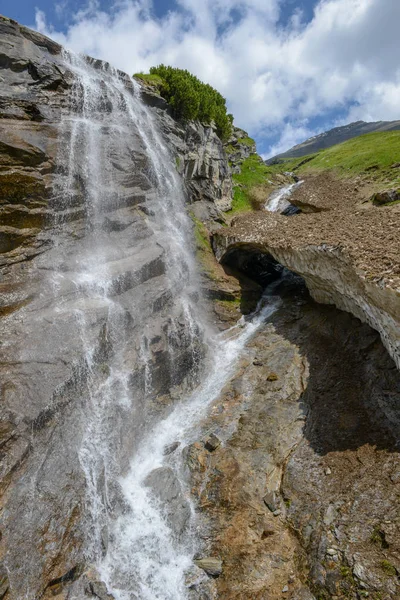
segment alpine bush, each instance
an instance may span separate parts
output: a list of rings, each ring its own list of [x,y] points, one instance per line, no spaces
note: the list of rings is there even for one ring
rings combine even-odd
[[[227,113],[225,98],[211,86],[202,82],[195,76],[188,71],[161,64],[150,69],[150,75],[160,77],[165,84],[159,88],[160,93],[172,107],[175,117],[187,120],[199,120],[208,124],[214,121],[219,137],[223,140],[228,140],[232,129],[233,116]]]

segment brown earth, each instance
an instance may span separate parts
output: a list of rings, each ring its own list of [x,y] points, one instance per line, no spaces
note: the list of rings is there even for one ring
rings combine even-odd
[[[283,248],[301,248],[312,245],[323,245],[339,249],[349,262],[369,280],[382,282],[389,287],[395,288],[400,286],[400,205],[375,207],[368,201],[370,189],[369,184],[354,180],[338,180],[324,173],[319,175],[306,177],[303,185],[296,189],[291,198],[293,204],[314,207],[321,212],[299,214],[291,218],[273,213],[257,212],[244,215],[234,220],[233,227],[236,236],[250,236],[255,243],[268,239],[269,244]],[[230,230],[217,232],[222,235],[230,235]]]

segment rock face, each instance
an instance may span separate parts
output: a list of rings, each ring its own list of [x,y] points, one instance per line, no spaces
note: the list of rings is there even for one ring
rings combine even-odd
[[[188,448],[188,463],[205,533],[203,555],[219,557],[223,562],[223,572],[213,584],[217,598],[225,600],[278,599],[348,598],[354,600],[364,597],[395,599],[399,595],[398,566],[397,498],[400,479],[397,475],[400,385],[400,375],[381,343],[378,334],[357,319],[334,308],[313,303],[299,280],[289,279],[274,290],[282,296],[282,306],[249,344],[235,374],[211,408],[210,415],[202,424],[205,431],[217,426],[223,443],[211,453],[201,440]]]
[[[167,410],[179,390],[191,385],[188,373],[195,373],[201,352],[201,333],[195,328],[190,331],[177,289],[168,282],[165,245],[154,233],[157,228],[156,183],[142,133],[134,124],[126,136],[124,152],[120,151],[107,116],[116,97],[95,96],[100,121],[104,116],[100,135],[109,136],[111,157],[107,180],[113,182],[113,188],[94,189],[92,173],[81,173],[74,166],[74,137],[82,135],[81,148],[89,143],[79,128],[68,125],[76,114],[87,109],[78,100],[82,92],[72,68],[58,44],[7,19],[0,18],[1,97],[0,102],[0,257],[1,279],[0,334],[2,483],[1,488],[1,521],[2,598],[65,598],[71,584],[82,576],[90,550],[83,529],[107,551],[107,518],[124,509],[119,487],[107,481],[107,470],[112,468],[112,479],[123,471],[153,416]],[[213,129],[199,124],[185,128],[171,119],[165,108],[154,110],[171,145],[171,153],[183,156],[180,168],[188,180],[188,198],[214,206],[229,207],[231,184],[223,149]],[[92,255],[95,234],[97,252],[102,252],[104,271],[91,264],[83,279],[79,267]],[[108,597],[98,584],[77,584],[77,597]],[[92,522],[88,477],[101,507],[97,520]],[[135,411],[128,412],[119,399],[124,398],[123,385],[128,396],[135,395]],[[107,411],[92,389],[106,389],[109,402]],[[134,94],[129,77],[116,72],[117,80]],[[110,72],[108,65],[87,58],[91,68]],[[89,156],[101,151],[101,139],[88,149]],[[99,286],[90,302],[84,286]],[[180,526],[184,528],[187,511],[182,500]],[[102,444],[114,461],[108,467]],[[107,300],[102,278],[107,273]],[[83,455],[88,452],[94,459],[91,465]],[[124,379],[118,375],[120,369],[129,375]],[[105,174],[97,173],[98,182]]]
[[[241,163],[252,154],[256,153],[256,143],[249,137],[247,132],[237,127],[233,127],[232,135],[225,145],[226,154],[233,173],[241,173]]]
[[[182,174],[188,187],[189,196],[192,203],[201,203],[195,208],[199,211],[203,209],[207,218],[221,219],[220,211],[227,211],[231,208],[232,200],[232,183],[231,174],[224,147],[216,132],[215,127],[196,122],[182,123],[173,119],[167,104],[159,95],[151,85],[143,84],[143,100],[154,107],[158,115],[161,126],[168,142],[168,146],[175,155],[177,169]]]

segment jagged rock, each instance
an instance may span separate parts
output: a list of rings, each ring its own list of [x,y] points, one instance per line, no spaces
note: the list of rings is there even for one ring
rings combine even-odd
[[[223,572],[222,566],[222,562],[220,559],[212,557],[206,557],[199,559],[195,559],[194,562],[197,566],[203,570],[210,576],[214,577],[218,577]]]
[[[183,534],[188,524],[190,517],[190,507],[182,492],[181,485],[177,477],[172,469],[168,467],[161,467],[151,472],[145,479],[145,485],[152,489],[153,494],[158,498],[162,504],[166,517],[176,535],[179,536]]]
[[[374,193],[370,199],[372,203],[377,206],[382,206],[389,203],[393,202],[400,201],[400,191],[397,189],[390,189],[392,190],[387,190],[380,192]]]
[[[232,173],[241,173],[241,163],[252,154],[256,153],[256,146],[254,141],[249,137],[247,132],[239,128],[234,126],[232,132],[230,139],[224,145],[225,149]]]
[[[180,442],[175,442],[165,447],[164,450],[163,454],[166,456],[171,454],[180,446]]]
[[[92,581],[87,585],[87,590],[91,595],[100,600],[114,600],[114,596],[108,594],[106,585],[100,581]]]
[[[264,503],[272,513],[273,513],[279,509],[278,499],[275,491],[271,491],[273,492],[268,492],[264,497],[263,499]]]
[[[204,445],[206,449],[207,450],[211,452],[215,451],[221,444],[221,441],[216,434],[212,433],[205,441]]]
[[[157,112],[160,124],[170,147],[176,153],[176,169],[185,179],[192,203],[202,202],[201,207],[195,208],[194,211],[201,210],[201,220],[211,220],[222,211],[230,210],[232,202],[232,183],[231,174],[222,142],[218,136],[215,127],[211,125],[205,125],[199,122],[189,122],[184,126],[175,122],[168,110],[158,108]],[[223,221],[222,216],[218,216],[217,220]]]

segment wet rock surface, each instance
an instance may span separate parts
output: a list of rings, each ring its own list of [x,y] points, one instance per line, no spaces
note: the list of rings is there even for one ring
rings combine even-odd
[[[180,391],[194,384],[187,377],[201,353],[201,340],[195,345],[166,278],[165,249],[155,234],[154,183],[149,176],[150,164],[141,135],[133,125],[126,139],[125,152],[119,152],[107,127],[102,128],[103,136],[110,135],[111,171],[107,174],[114,187],[103,191],[95,210],[87,200],[91,193],[84,178],[71,171],[71,153],[64,153],[73,135],[63,119],[83,108],[71,103],[78,95],[74,76],[58,44],[1,16],[0,21],[1,92],[0,105],[0,292],[0,315],[1,439],[2,455],[0,560],[4,563],[2,585],[9,600],[68,594],[66,590],[79,580],[88,550],[88,536],[100,536],[103,553],[107,547],[107,532],[103,525],[92,523],[88,508],[87,483],[79,454],[88,444],[99,415],[94,408],[101,400],[91,392],[108,386],[112,408],[103,430],[117,469],[122,473],[154,415],[167,413]],[[101,248],[106,273],[108,301],[102,295],[104,271],[92,273],[97,280],[100,292],[90,299],[80,268],[95,249]],[[95,486],[108,515],[124,509],[112,488],[105,492],[106,475],[100,450],[96,469],[100,474]],[[199,161],[190,176],[210,190],[220,183]],[[204,132],[205,162],[215,160],[211,130]],[[134,393],[136,410],[128,413],[120,398]],[[99,119],[108,114],[107,97],[100,99]],[[110,318],[110,302],[117,300],[120,310]],[[127,381],[112,376],[120,368],[129,374]],[[109,69],[104,63],[88,59],[95,69]],[[123,358],[120,350],[127,340],[133,340]],[[128,76],[118,74],[132,92]],[[196,132],[182,132],[191,139]],[[193,153],[197,139],[191,141]]]
[[[397,477],[400,385],[400,374],[381,343],[377,333],[353,317],[330,307],[317,305],[301,287],[288,292],[283,289],[283,306],[271,318],[271,323],[255,336],[243,358],[236,375],[212,407],[204,428],[217,424],[224,443],[210,454],[200,441],[191,446],[188,460],[203,533],[203,552],[222,558],[223,572],[214,585],[218,599],[276,599],[286,597],[294,600],[320,598],[395,598],[399,595],[398,564],[398,481]]]

